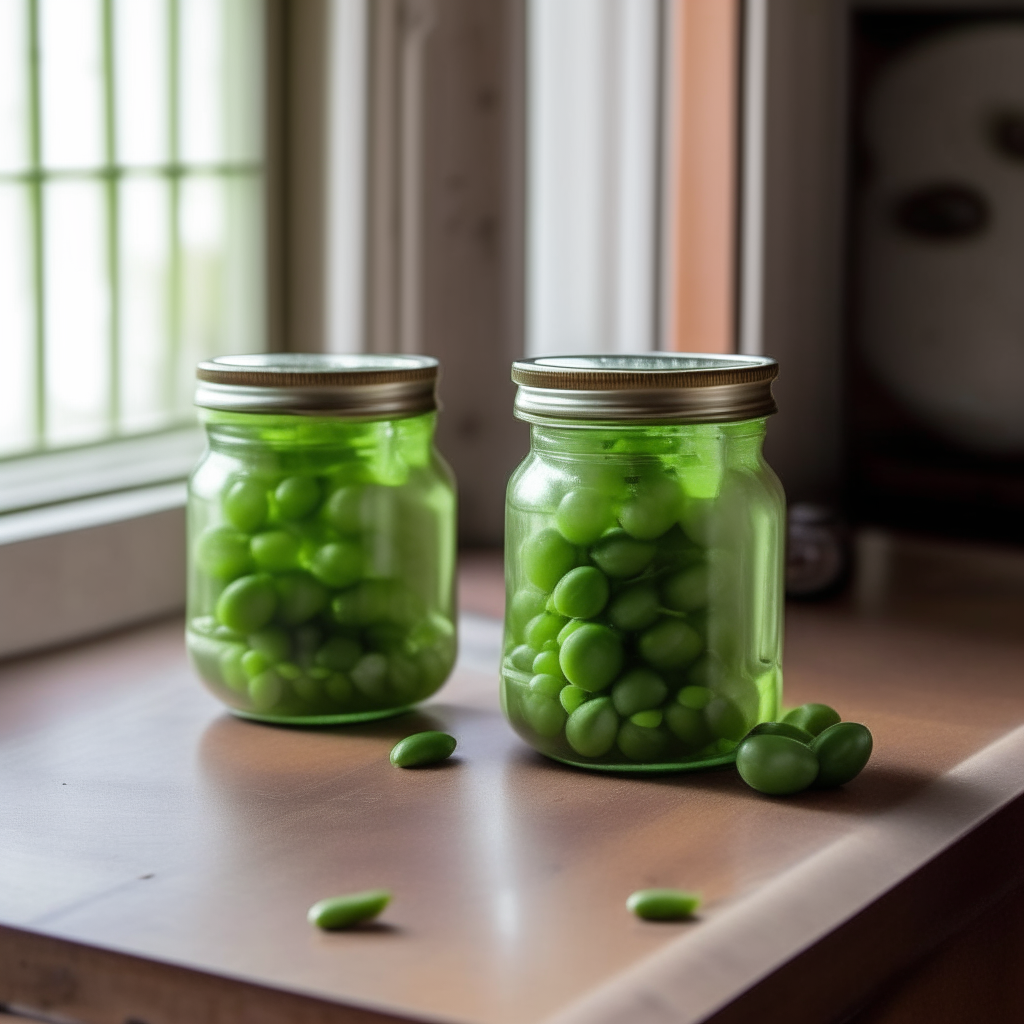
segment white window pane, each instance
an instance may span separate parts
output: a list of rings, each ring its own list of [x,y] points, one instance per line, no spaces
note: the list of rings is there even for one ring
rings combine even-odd
[[[180,7],[180,154],[183,162],[216,162],[223,157],[223,54],[224,0],[181,0]]]
[[[0,172],[23,169],[27,165],[29,157],[29,131],[27,93],[28,73],[28,58],[27,0],[0,0]]]
[[[35,387],[34,382],[34,328],[29,191],[25,186],[0,185],[0,301],[3,362],[3,371],[0,375],[0,456],[27,449],[34,444]]]
[[[114,0],[115,31],[115,82],[117,113],[116,123],[117,155],[119,162],[131,165],[153,165],[166,161],[168,154],[168,85],[169,15],[167,0]]]
[[[169,344],[168,294],[170,257],[169,236],[169,184],[165,178],[125,178],[121,188],[121,279],[120,302],[121,317],[120,374],[122,431],[131,432],[158,429],[168,421],[166,393]]]
[[[222,63],[221,94],[224,107],[223,158],[229,161],[250,162],[262,159],[263,141],[261,56],[263,48],[262,31],[263,27],[262,4],[253,0],[224,0],[224,41],[221,58]]]
[[[109,425],[109,299],[106,265],[104,186],[91,182],[70,181],[50,183],[45,189],[45,288],[47,443],[58,446],[95,440],[105,435]]]
[[[96,167],[103,162],[104,146],[103,103],[102,12],[99,0],[40,0],[41,87],[43,160],[49,167]]]

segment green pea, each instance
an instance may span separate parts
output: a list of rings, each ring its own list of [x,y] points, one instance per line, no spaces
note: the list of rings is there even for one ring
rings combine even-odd
[[[606,529],[614,525],[614,516],[611,502],[608,497],[596,489],[587,487],[579,487],[567,493],[559,503],[555,516],[555,522],[562,536],[575,545],[589,545],[598,539]]]
[[[676,481],[664,476],[656,476],[641,480],[637,485],[635,495],[622,505],[619,514],[619,523],[626,532],[638,540],[654,540],[668,531],[676,523],[682,501],[682,493]]]
[[[248,679],[252,679],[259,675],[267,669],[273,664],[273,660],[267,656],[264,652],[256,650],[247,650],[241,657],[240,662],[240,666]]]
[[[284,691],[284,684],[280,676],[272,669],[267,669],[248,682],[248,695],[253,705],[257,711],[265,711],[269,710],[280,701]]]
[[[713,739],[710,729],[702,711],[693,709],[676,703],[669,703],[664,710],[665,723],[669,729],[681,742],[685,750],[690,753],[702,749]]]
[[[307,572],[295,571],[278,576],[274,582],[277,598],[277,614],[280,620],[287,625],[298,625],[307,621],[327,607],[329,594],[322,584]]]
[[[265,488],[254,480],[239,480],[230,485],[222,499],[222,505],[225,515],[232,524],[244,533],[253,533],[265,522],[268,512],[267,494]]]
[[[665,682],[653,671],[643,668],[635,668],[623,675],[613,686],[611,694],[615,709],[622,717],[629,717],[635,713],[655,708],[665,700],[668,691]]]
[[[341,672],[333,672],[326,678],[325,689],[328,695],[336,704],[345,705],[351,701],[353,696],[353,689],[351,681],[347,675]]]
[[[384,889],[376,889],[319,900],[310,908],[307,915],[308,923],[325,930],[342,929],[365,922],[379,915],[391,901],[391,891]]]
[[[295,536],[285,530],[275,530],[261,533],[253,537],[250,543],[252,558],[260,569],[276,572],[297,568],[301,541]]]
[[[220,526],[207,529],[197,538],[195,549],[196,564],[208,575],[216,579],[231,580],[248,572],[251,568],[252,560],[250,555],[248,538],[231,527]]]
[[[287,521],[297,521],[305,518],[315,510],[321,499],[321,489],[315,478],[308,476],[293,476],[285,479],[279,484],[274,493],[279,517]]]
[[[534,660],[537,656],[537,652],[531,647],[527,645],[519,645],[509,654],[509,661],[513,668],[521,672],[531,672]]]
[[[652,888],[634,892],[627,898],[626,905],[627,909],[642,919],[663,921],[688,919],[692,917],[701,904],[700,894],[683,890],[667,888]]]
[[[219,666],[224,683],[231,689],[238,692],[246,692],[249,679],[243,668],[241,662],[247,652],[242,644],[231,644],[224,649],[219,658]]]
[[[314,658],[316,665],[332,671],[346,672],[352,669],[362,655],[361,645],[355,640],[348,637],[336,636],[328,640],[316,653]]]
[[[679,518],[679,523],[685,533],[695,544],[706,547],[711,544],[714,519],[714,501],[694,498],[687,498],[684,503]]]
[[[741,740],[748,731],[748,725],[742,712],[736,704],[724,696],[716,696],[708,704],[704,710],[705,716],[712,733],[715,737],[735,741]]]
[[[510,635],[518,639],[522,639],[522,633],[527,623],[533,618],[544,611],[547,595],[531,588],[526,588],[518,591],[512,596],[507,609],[507,624]]]
[[[619,727],[619,719],[609,697],[600,697],[586,702],[570,714],[565,726],[566,738],[572,748],[582,756],[590,758],[600,757],[609,752],[615,744]]]
[[[362,528],[362,502],[364,491],[360,486],[344,486],[333,491],[323,505],[323,518],[340,533],[348,535],[358,535]]]
[[[586,620],[578,619],[573,619],[566,623],[559,632],[556,638],[556,642],[559,647],[575,632],[580,628],[587,624]]]
[[[598,615],[607,602],[609,595],[609,585],[607,577],[598,569],[592,566],[582,566],[571,570],[559,581],[554,590],[553,597],[555,608],[559,614],[571,618],[587,619]]]
[[[758,735],[749,737],[740,744],[736,756],[736,765],[741,777],[751,788],[769,795],[790,795],[806,789],[815,781],[819,768],[817,757],[807,745],[789,737],[778,735]]]
[[[250,648],[263,654],[272,662],[286,661],[291,652],[291,641],[289,635],[282,629],[278,627],[268,627],[248,635],[247,641]]]
[[[656,728],[661,725],[664,719],[664,713],[659,709],[653,709],[634,713],[629,717],[629,721],[636,725],[646,728]]]
[[[386,658],[382,653],[372,652],[364,655],[351,670],[350,677],[352,682],[361,693],[368,698],[375,701],[388,700],[388,695],[386,687],[388,672],[388,663]]]
[[[713,692],[705,686],[689,685],[683,687],[677,694],[677,700],[682,706],[696,710],[704,710],[713,698]]]
[[[829,726],[812,740],[811,748],[817,757],[820,769],[814,786],[822,788],[830,788],[840,786],[852,780],[866,765],[872,752],[873,740],[869,730],[859,723],[843,722]]]
[[[554,640],[567,621],[566,616],[544,612],[528,622],[524,632],[524,641],[535,650],[540,650],[547,641]]]
[[[778,735],[785,736],[803,743],[810,745],[815,738],[805,730],[789,723],[781,722],[765,722],[757,724],[748,734],[749,736],[760,735]]]
[[[551,591],[562,577],[577,564],[577,549],[554,529],[546,529],[528,538],[522,548],[521,560],[524,571],[529,581],[545,592]]]
[[[602,690],[612,682],[619,673],[624,658],[621,639],[609,628],[598,624],[586,623],[574,631],[562,644],[560,652],[560,665],[563,674],[569,682],[592,692]]]
[[[254,632],[267,624],[274,614],[277,604],[273,578],[265,574],[255,574],[242,577],[229,584],[219,597],[216,607],[216,617],[225,626],[246,634]]]
[[[693,611],[707,605],[709,580],[707,567],[703,565],[695,565],[669,577],[662,586],[661,595],[665,607],[677,611],[684,612]]]
[[[666,618],[641,634],[638,645],[641,656],[650,664],[657,668],[665,670],[680,669],[690,664],[699,654],[703,646],[703,641],[699,633],[686,623],[678,619]]]
[[[630,720],[621,724],[617,736],[617,747],[630,760],[643,763],[656,762],[662,758],[668,743],[668,736],[658,728],[639,725]]]
[[[359,545],[349,542],[338,542],[324,545],[317,550],[310,563],[310,571],[316,578],[329,587],[340,589],[348,587],[355,583],[362,574],[364,561],[362,549]]]
[[[291,662],[279,662],[273,667],[281,678],[291,683],[299,679],[303,674],[301,668],[297,665]]]
[[[541,673],[561,677],[561,672],[558,655],[557,647],[553,650],[542,650],[534,659],[531,666],[534,673]]]
[[[526,721],[537,735],[544,738],[552,738],[559,735],[566,723],[566,713],[558,701],[545,696],[530,694],[523,702],[523,711]]]
[[[841,722],[841,716],[832,707],[819,703],[807,703],[792,710],[783,717],[783,722],[794,725],[816,736],[831,726]]]
[[[600,538],[590,550],[590,556],[593,561],[606,575],[615,579],[627,579],[638,575],[647,568],[655,554],[655,545],[635,539],[622,529],[613,529]]]
[[[660,611],[658,594],[652,585],[634,585],[622,591],[613,598],[608,610],[608,618],[616,628],[629,632],[639,631],[647,628],[657,621]]]
[[[529,685],[532,693],[549,698],[558,698],[562,689],[565,684],[563,679],[559,676],[544,674],[537,674],[531,680]]]
[[[567,713],[571,714],[592,696],[589,692],[573,685],[569,684],[563,686],[559,694],[559,699],[562,706]]]
[[[403,738],[390,751],[390,760],[393,765],[406,768],[434,764],[449,758],[456,748],[457,742],[453,736],[441,731],[423,731]]]

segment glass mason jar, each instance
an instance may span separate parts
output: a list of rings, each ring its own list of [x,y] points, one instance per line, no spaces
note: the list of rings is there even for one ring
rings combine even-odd
[[[503,711],[515,730],[539,752],[580,767],[636,772],[696,769],[731,762],[738,741],[757,723],[776,719],[781,699],[784,497],[780,483],[761,455],[767,415],[777,410],[770,389],[778,367],[773,359],[741,356],[651,354],[647,356],[551,357],[515,362],[516,416],[531,423],[531,451],[509,481],[506,523],[506,611],[501,686]]]
[[[456,506],[452,474],[434,446],[437,362],[427,357],[275,354],[223,357],[199,364],[196,399],[209,447],[192,476],[189,489],[187,646],[195,669],[212,692],[239,716],[298,725],[353,722],[395,715],[436,692],[450,673],[456,654],[454,587]]]

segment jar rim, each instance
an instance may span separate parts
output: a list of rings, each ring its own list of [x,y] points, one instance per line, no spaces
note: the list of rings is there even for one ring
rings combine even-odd
[[[517,361],[512,366],[512,380],[519,385],[515,405],[515,415],[530,422],[585,420],[597,422],[676,423],[722,422],[763,417],[778,411],[770,386],[778,374],[777,360],[763,356],[659,352],[646,354],[541,356]]]
[[[439,370],[438,360],[428,356],[399,354],[258,353],[220,356],[198,363],[195,405],[222,411],[382,418],[417,415],[437,409],[436,386]]]

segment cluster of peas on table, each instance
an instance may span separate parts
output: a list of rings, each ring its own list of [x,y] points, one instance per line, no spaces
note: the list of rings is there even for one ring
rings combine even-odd
[[[339,482],[328,474],[298,473],[276,478],[235,472],[219,495],[219,514],[194,540],[194,563],[205,579],[205,605],[190,621],[189,648],[201,674],[239,710],[271,717],[357,716],[409,705],[427,697],[446,679],[455,657],[454,627],[449,617],[432,608],[404,579],[375,577],[371,571],[374,546],[382,540],[374,521],[399,489],[376,482]]]
[[[620,497],[593,486],[573,486],[515,552],[522,576],[509,598],[508,635],[512,638],[503,661],[504,707],[519,731],[539,749],[565,760],[656,765],[728,757],[753,723],[720,686],[724,665],[707,648],[709,568],[705,544],[707,519],[714,499],[688,501],[674,470],[637,464],[618,471],[627,484]],[[753,681],[747,685],[757,700]]]

